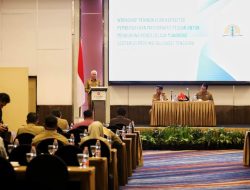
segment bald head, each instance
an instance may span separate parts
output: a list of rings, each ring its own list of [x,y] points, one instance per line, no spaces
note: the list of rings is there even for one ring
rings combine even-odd
[[[96,70],[92,70],[91,73],[91,80],[96,80],[97,76],[97,71]]]

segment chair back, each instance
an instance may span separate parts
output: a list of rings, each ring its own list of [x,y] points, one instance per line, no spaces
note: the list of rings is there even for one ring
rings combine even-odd
[[[71,136],[69,135],[74,134],[75,142],[74,142],[77,147],[79,145],[77,144],[81,141],[80,137],[80,133],[83,133],[85,131],[77,128],[74,129],[72,129],[67,132],[68,136]]]
[[[23,133],[18,135],[17,135],[15,139],[18,139],[19,140],[19,144],[31,144],[32,143],[32,139],[33,139],[35,135],[34,135],[30,133]]]
[[[36,149],[41,153],[49,153],[48,150],[48,145],[52,145],[55,139],[53,138],[49,138],[44,140],[43,140],[37,144]],[[59,147],[63,146],[63,142],[62,142],[58,140],[58,147]]]
[[[110,148],[106,143],[99,139],[101,144],[101,157],[107,157],[108,163],[112,160],[110,159],[111,157]],[[89,150],[90,154],[90,156],[92,156],[90,147],[91,145],[95,145],[97,140],[98,139],[90,139],[86,141],[81,144],[80,143],[80,148],[83,152],[84,147],[87,146]]]
[[[65,145],[61,147],[55,152],[55,155],[61,158],[67,165],[68,166],[79,166],[78,159],[77,160],[77,155],[78,153],[82,153],[81,149],[78,147],[71,145]]]
[[[8,189],[13,190],[15,189],[16,181],[16,175],[13,167],[10,163],[9,161],[2,157],[0,157],[0,185],[4,190],[4,188]]]
[[[83,131],[84,133],[85,128],[88,132],[88,127],[89,126],[83,125],[80,126],[76,128],[79,129]]]
[[[126,126],[123,124],[115,124],[117,125],[109,126],[108,129],[109,129],[113,132],[116,133],[116,130],[122,130],[123,126]]]
[[[31,162],[27,165],[26,174],[27,183],[29,184],[29,189],[44,190],[53,190],[58,189],[62,190],[66,189],[68,180],[68,171],[67,166],[63,160],[56,156],[46,155],[40,155],[31,160]]]
[[[15,161],[19,162],[20,165],[27,165],[26,154],[27,152],[28,154],[31,150],[31,145],[25,144],[21,145],[20,145],[15,148],[10,152],[9,157],[9,161]]]

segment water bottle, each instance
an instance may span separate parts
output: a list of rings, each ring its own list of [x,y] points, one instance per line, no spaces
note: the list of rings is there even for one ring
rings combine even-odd
[[[53,146],[54,144],[54,151],[55,153],[58,149],[58,143],[57,139],[54,139]]]
[[[126,129],[125,131],[126,127],[124,126],[123,125],[122,132],[122,137],[124,140],[126,133]]]
[[[30,153],[31,151],[32,155],[32,159],[33,158],[37,156],[36,150],[36,147],[33,145],[32,145]]]
[[[132,133],[132,129],[131,122],[128,127],[127,125],[127,132],[128,134]]]
[[[96,157],[101,157],[101,145],[100,140],[97,140],[96,145]]]
[[[74,134],[72,132],[70,135],[69,143],[72,145],[74,145],[75,139]]]
[[[107,141],[109,142],[110,148],[112,144],[112,140],[111,136],[107,136]]]
[[[134,130],[135,124],[133,120],[131,122],[132,132],[134,132]]]
[[[89,165],[89,151],[87,145],[85,148],[84,146],[83,155],[83,168],[87,168]]]
[[[118,128],[116,131],[116,136],[120,137],[120,132]]]
[[[15,139],[14,143],[14,147],[15,149],[18,145],[19,147],[19,140],[17,139]]]

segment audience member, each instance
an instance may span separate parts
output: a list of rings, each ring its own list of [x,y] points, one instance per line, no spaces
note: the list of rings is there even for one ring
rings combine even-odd
[[[110,136],[111,138],[113,143],[122,144],[123,143],[121,139],[119,138],[121,137],[119,137],[113,132],[109,129],[103,126],[103,131],[105,136]]]
[[[68,129],[69,125],[67,120],[62,118],[62,114],[60,110],[54,110],[50,113],[57,118],[57,126],[61,129],[63,130]]]
[[[68,139],[62,135],[58,133],[57,132],[57,118],[55,116],[51,115],[45,118],[45,130],[39,134],[34,137],[32,141],[32,144],[36,146],[37,144],[43,140],[51,138],[57,139],[57,140],[62,142],[64,144],[69,144],[68,141]]]
[[[8,133],[8,128],[5,124],[4,126],[4,123],[2,119],[2,108],[8,104],[9,102],[10,104],[10,98],[8,94],[4,93],[0,93],[0,135],[6,142],[10,142],[11,137],[11,133],[9,131]]]
[[[87,136],[83,138],[82,139],[80,143],[81,144],[90,139],[99,139],[103,141],[108,145],[109,145],[108,140],[104,138],[104,134],[103,129],[104,128],[101,122],[97,121],[92,122],[89,126],[88,129],[89,136]]]
[[[37,114],[35,112],[32,112],[28,113],[26,121],[27,125],[26,125],[23,127],[18,129],[17,134],[18,135],[24,133],[29,133],[35,135],[37,135],[45,130],[43,126],[38,126],[38,122],[39,122]]]
[[[84,121],[77,123],[73,126],[73,129],[77,128],[81,126],[88,126],[94,121],[93,118],[93,114],[91,110],[87,110],[83,112],[84,120]]]
[[[126,110],[122,108],[119,108],[117,111],[117,115],[116,117],[111,119],[110,122],[110,126],[114,126],[118,124],[122,124],[123,125],[128,126],[131,121],[130,119],[125,117],[126,113]]]
[[[196,98],[199,100],[207,101],[209,100],[213,101],[213,97],[211,93],[207,91],[208,87],[209,86],[205,83],[204,82],[201,86],[200,90],[197,94],[196,92]]]

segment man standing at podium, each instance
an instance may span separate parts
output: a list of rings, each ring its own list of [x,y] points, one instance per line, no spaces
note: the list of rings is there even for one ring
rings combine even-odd
[[[92,70],[91,72],[91,76],[89,80],[88,78],[86,85],[85,86],[85,92],[88,93],[88,109],[92,110],[91,101],[91,94],[89,94],[91,87],[96,87],[100,86],[100,80],[97,80],[97,72],[96,70]]]

